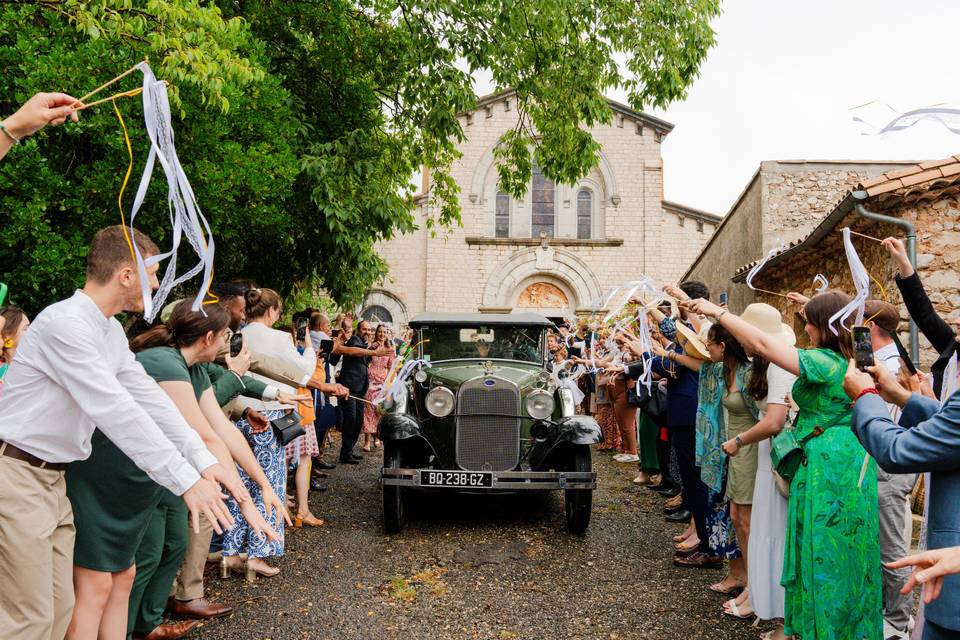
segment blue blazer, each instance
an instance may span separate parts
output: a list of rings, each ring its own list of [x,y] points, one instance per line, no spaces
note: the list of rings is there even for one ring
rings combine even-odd
[[[960,392],[951,395],[941,408],[936,401],[916,394],[904,406],[899,425],[891,420],[887,406],[877,394],[869,394],[860,398],[853,409],[852,428],[864,447],[884,470],[895,473],[932,472],[929,493],[929,508],[927,527],[927,545],[929,549],[960,546]],[[938,625],[953,630],[960,630],[960,574],[946,578],[940,597],[926,607],[926,617]]]

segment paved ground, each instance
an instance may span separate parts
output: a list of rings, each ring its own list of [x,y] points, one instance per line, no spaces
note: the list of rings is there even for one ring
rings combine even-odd
[[[764,629],[721,615],[721,598],[708,591],[706,586],[722,577],[719,571],[675,569],[670,561],[670,537],[680,530],[659,518],[660,498],[629,483],[636,465],[617,465],[604,453],[594,453],[601,484],[595,496],[592,524],[585,537],[570,536],[563,529],[563,505],[559,495],[506,497],[440,495],[417,505],[403,534],[387,536],[382,533],[378,479],[380,456],[373,453],[359,467],[339,467],[331,473],[328,492],[314,495],[314,511],[329,522],[325,528],[289,530],[281,575],[247,586],[239,576],[224,582],[210,575],[207,593],[216,598],[240,603],[232,617],[207,623],[192,635],[205,640],[314,638],[361,639],[639,639],[755,639]]]

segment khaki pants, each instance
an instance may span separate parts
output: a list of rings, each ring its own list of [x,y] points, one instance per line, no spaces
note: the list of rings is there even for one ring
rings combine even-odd
[[[189,529],[187,550],[174,585],[173,595],[177,600],[186,601],[203,598],[204,594],[204,571],[213,533],[213,526],[207,518],[200,517],[200,533],[196,534],[191,526]]]
[[[24,462],[0,455],[0,638],[23,640],[63,640],[70,621],[74,605],[73,574],[73,550],[75,533],[71,503],[67,497],[64,473],[30,466]]]

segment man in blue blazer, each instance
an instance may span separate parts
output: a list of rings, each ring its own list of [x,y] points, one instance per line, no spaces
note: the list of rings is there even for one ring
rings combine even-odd
[[[884,470],[893,473],[932,472],[929,494],[929,507],[927,529],[927,547],[933,549],[960,546],[960,392],[952,394],[941,406],[937,401],[908,391],[901,387],[885,367],[869,367],[867,373],[858,370],[852,360],[843,385],[848,394],[855,401],[852,418],[852,428],[864,447]],[[927,605],[923,640],[938,640],[960,637],[960,575],[945,577],[939,598]],[[892,422],[886,401],[904,408],[898,424]]]

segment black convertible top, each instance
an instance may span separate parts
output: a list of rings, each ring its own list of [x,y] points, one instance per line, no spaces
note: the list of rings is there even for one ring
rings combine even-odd
[[[497,314],[473,313],[425,313],[417,315],[408,323],[411,328],[418,328],[430,326],[461,326],[465,327],[482,326],[512,326],[549,328],[555,326],[550,320],[537,313],[523,312],[525,313]]]

